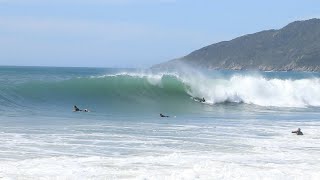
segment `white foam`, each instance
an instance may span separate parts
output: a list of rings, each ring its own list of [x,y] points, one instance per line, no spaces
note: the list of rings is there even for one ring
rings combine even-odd
[[[25,133],[8,133],[4,132],[0,134],[1,139],[9,139],[1,142],[0,155],[4,155],[3,148],[8,147],[7,157],[12,159],[0,158],[0,178],[5,179],[146,179],[289,179],[320,179],[320,173],[320,147],[318,133],[319,121],[301,122],[258,120],[260,121],[250,120],[243,121],[239,120],[215,121],[211,123],[180,124],[136,123],[127,122],[125,126],[115,123],[111,125],[107,122],[103,124],[96,124],[76,126],[62,126],[51,130],[35,132],[31,129],[25,129]],[[300,137],[289,131],[300,126],[305,135]],[[15,153],[25,154],[23,158],[14,158]],[[15,129],[19,132],[22,129]],[[108,153],[111,149],[113,153]]]
[[[271,150],[269,154],[253,155],[244,153],[234,154],[221,154],[212,152],[211,154],[202,153],[200,154],[175,153],[159,156],[135,156],[115,158],[94,156],[92,157],[59,157],[45,158],[29,159],[21,161],[11,162],[2,161],[0,165],[0,177],[7,179],[101,179],[193,179],[285,179],[320,179],[320,168],[315,164],[304,162],[299,159],[291,163],[286,163],[286,156],[282,157],[284,159],[277,159]]]
[[[292,107],[320,106],[320,94],[317,92],[320,92],[320,81],[318,78],[308,79],[295,80],[267,79],[262,77],[248,76],[240,76],[238,75],[226,80],[218,80],[214,82],[210,81],[205,85],[198,84],[196,85],[192,85],[192,93],[196,92],[197,94],[201,94],[208,99],[213,103],[226,102],[224,101],[237,102],[241,102],[263,106]]]

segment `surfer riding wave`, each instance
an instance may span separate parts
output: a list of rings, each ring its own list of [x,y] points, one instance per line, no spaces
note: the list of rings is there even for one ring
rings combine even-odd
[[[204,98],[194,97],[193,99],[200,102],[206,102],[205,98],[203,97]]]

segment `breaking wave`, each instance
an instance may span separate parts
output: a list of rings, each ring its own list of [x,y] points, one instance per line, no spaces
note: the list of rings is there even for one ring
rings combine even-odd
[[[198,73],[186,73],[182,74],[176,73],[118,73],[109,75],[85,77],[56,81],[31,81],[20,84],[14,84],[8,87],[0,88],[0,104],[8,106],[21,106],[45,104],[54,104],[58,106],[65,104],[94,104],[112,109],[119,108],[151,108],[161,106],[168,106],[171,108],[192,108],[201,104],[193,100],[193,97],[204,97],[207,105],[221,104],[226,102],[252,104],[262,106],[287,107],[299,107],[320,106],[320,78],[290,79],[267,78],[261,75],[243,75],[235,74],[229,77],[223,76],[209,76]]]

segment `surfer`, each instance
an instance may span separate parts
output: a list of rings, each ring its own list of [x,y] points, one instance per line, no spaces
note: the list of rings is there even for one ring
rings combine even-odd
[[[165,115],[164,115],[161,113],[160,112],[160,117],[170,117]]]
[[[300,128],[299,127],[296,131],[292,131],[292,133],[296,133],[298,135],[303,135],[303,134]]]
[[[193,99],[199,102],[206,102],[205,98],[203,97],[204,98],[194,97]]]
[[[82,109],[84,110],[79,109],[75,104],[74,106],[74,110],[72,111],[76,112],[80,111],[89,112],[89,110],[87,109]]]
[[[73,109],[74,112],[83,111],[81,110],[75,105],[74,106],[74,111]]]

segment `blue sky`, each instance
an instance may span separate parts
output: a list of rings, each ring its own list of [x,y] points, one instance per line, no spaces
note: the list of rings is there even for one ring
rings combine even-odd
[[[320,17],[320,1],[314,0],[271,0],[265,1],[247,0],[136,0],[0,0],[0,65],[56,66],[114,67],[134,67],[143,68],[185,55],[204,46],[225,40],[229,40],[242,35],[269,29],[278,29],[293,21]]]

